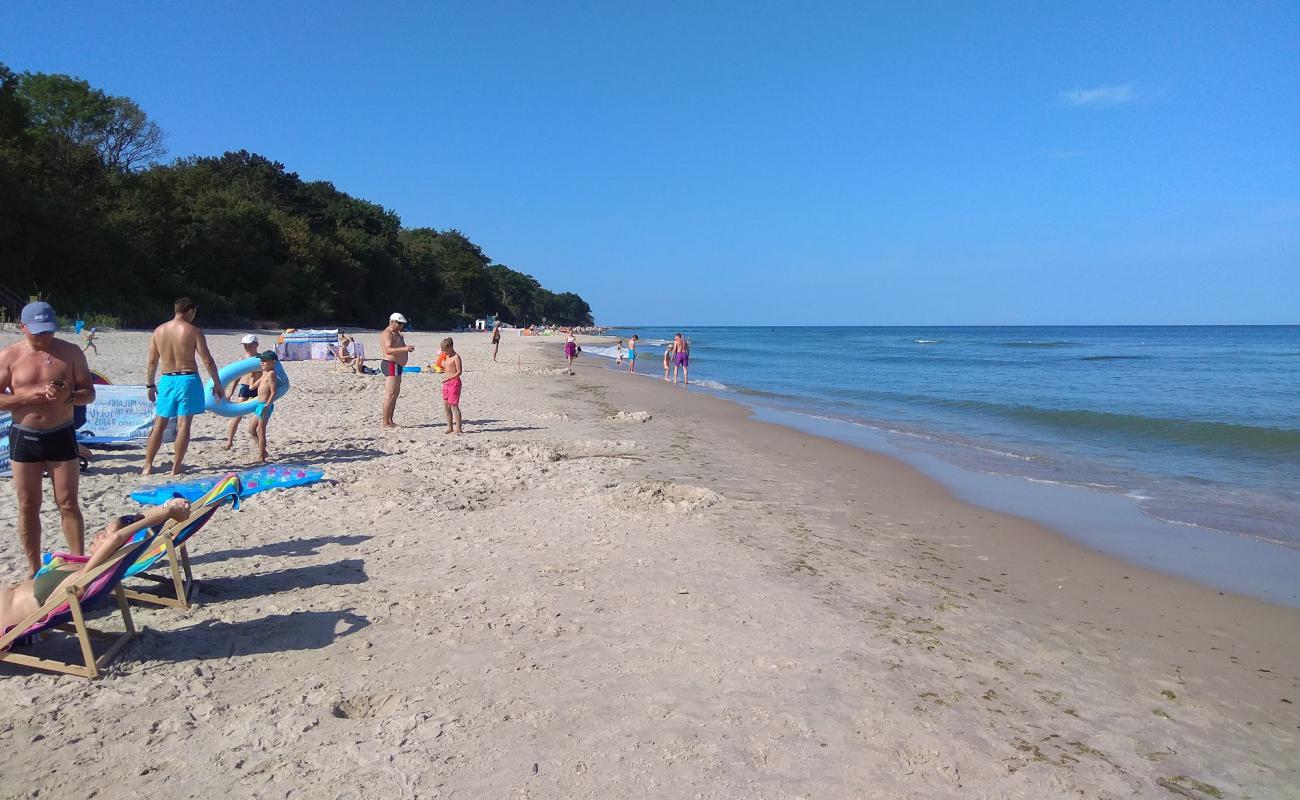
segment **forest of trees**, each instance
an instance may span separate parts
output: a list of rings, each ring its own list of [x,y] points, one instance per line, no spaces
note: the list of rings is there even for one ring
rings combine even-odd
[[[0,283],[23,297],[39,293],[62,313],[113,316],[126,326],[155,325],[178,295],[195,299],[207,324],[340,324],[378,327],[398,308],[422,328],[459,325],[493,312],[509,323],[593,324],[590,306],[577,294],[549,292],[534,278],[493,261],[461,231],[403,227],[396,213],[339,191],[327,181],[305,181],[276,161],[244,151],[158,163],[165,153],[162,130],[129,98],[110,96],[70,76],[14,72],[0,63]]]

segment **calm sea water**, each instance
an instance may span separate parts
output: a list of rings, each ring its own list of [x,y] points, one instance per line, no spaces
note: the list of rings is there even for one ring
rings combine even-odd
[[[1242,327],[1083,327],[827,328],[711,327],[682,329],[692,343],[691,378],[702,387],[761,406],[791,410],[878,428],[899,448],[931,455],[968,470],[1085,487],[1097,492],[1126,496],[1146,515],[1159,520],[1300,548],[1300,326]],[[618,329],[616,334],[642,336],[640,372],[661,371],[663,344],[672,338],[673,329],[646,327]],[[613,349],[587,348],[589,354],[611,356]]]

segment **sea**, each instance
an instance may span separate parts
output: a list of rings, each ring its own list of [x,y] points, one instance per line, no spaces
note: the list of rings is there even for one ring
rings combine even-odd
[[[748,404],[757,417],[899,457],[938,479],[964,499],[1046,523],[1091,545],[1158,569],[1281,603],[1300,606],[1300,326],[1158,326],[1054,327],[633,327],[612,329],[613,336],[640,335],[638,371],[662,378],[662,351],[679,329],[691,343],[691,387]],[[586,347],[584,353],[612,365],[614,347]]]

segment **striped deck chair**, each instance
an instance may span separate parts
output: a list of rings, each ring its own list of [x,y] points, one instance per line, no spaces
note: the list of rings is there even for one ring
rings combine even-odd
[[[130,541],[105,562],[54,592],[38,610],[0,635],[0,663],[9,663],[88,678],[96,678],[99,672],[136,633],[121,581],[130,565],[153,544],[157,535],[150,530],[144,539]],[[14,647],[21,646],[29,636],[55,629],[73,636],[79,641],[83,661],[81,665],[14,652]],[[84,615],[111,597],[115,596],[126,631],[119,635],[87,627]],[[96,657],[91,639],[109,640],[110,644],[103,653]]]
[[[172,596],[124,589],[125,596],[137,602],[175,608],[189,608],[190,596],[197,583],[193,578],[188,555],[188,540],[203,527],[221,507],[228,503],[237,509],[243,487],[237,474],[231,473],[220,480],[204,495],[191,504],[191,516],[187,519],[160,526],[153,531],[158,534],[152,545],[129,566],[126,572],[126,578],[138,577],[162,585],[171,584]],[[165,558],[168,563],[168,575],[158,575],[148,572]],[[144,536],[143,530],[137,537]]]

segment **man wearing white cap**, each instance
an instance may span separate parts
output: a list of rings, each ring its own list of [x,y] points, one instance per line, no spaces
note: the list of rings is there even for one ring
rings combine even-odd
[[[383,408],[382,426],[386,428],[397,427],[393,419],[395,408],[400,391],[403,369],[415,347],[406,345],[402,333],[407,323],[407,318],[402,314],[395,312],[390,315],[388,326],[380,333],[381,348],[383,357],[380,364],[381,373],[385,376],[385,394]]]
[[[257,392],[253,385],[260,373],[260,366],[239,377],[226,388],[228,398],[233,401],[245,401],[256,398]],[[255,334],[245,334],[240,341],[247,358],[255,358],[259,356],[259,340]],[[242,416],[234,416],[229,424],[227,440],[224,449],[228,450],[232,449],[234,437],[237,433]]]
[[[40,513],[43,494],[43,475],[48,471],[62,520],[63,531],[70,551],[78,555],[83,553],[84,522],[79,505],[79,454],[74,428],[74,407],[87,405],[96,399],[92,377],[84,354],[76,345],[56,338],[57,323],[53,308],[46,302],[33,302],[24,307],[20,316],[25,339],[0,351],[0,411],[10,411],[9,454],[18,508],[18,531],[32,574],[40,567],[41,543]]]

